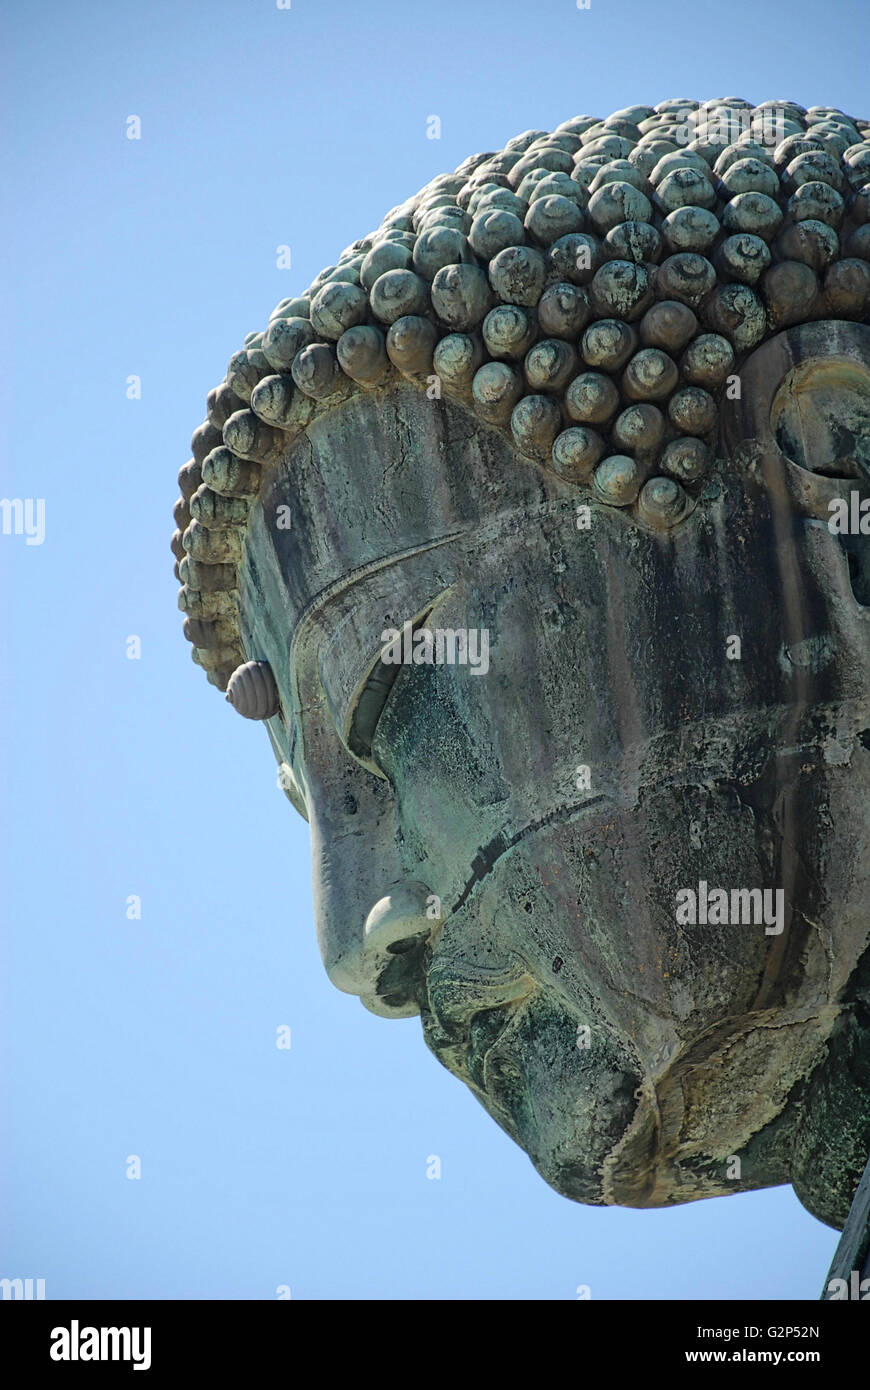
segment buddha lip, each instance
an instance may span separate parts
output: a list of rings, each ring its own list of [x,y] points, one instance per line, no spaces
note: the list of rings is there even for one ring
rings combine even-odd
[[[481,1080],[475,1083],[480,1091],[494,1101],[493,1093],[487,1079],[487,1064],[490,1057],[496,1055],[505,1041],[508,1034],[516,1027],[518,1015],[521,1011],[521,1001],[516,1001],[514,1008],[506,1005],[495,1006],[494,1010],[484,1010],[478,1012],[494,1012],[501,1010],[504,1015],[493,1034],[485,1039],[470,1040],[466,1053],[466,1063],[473,1080],[478,1076]]]
[[[513,951],[504,964],[496,967],[472,965],[460,957],[450,960],[448,976],[450,987],[442,991],[436,946],[428,972],[428,995],[432,1016],[450,1043],[444,1045],[455,1045],[459,1040],[455,1030],[463,1031],[477,1015],[523,1001],[537,988],[537,982],[525,961]]]

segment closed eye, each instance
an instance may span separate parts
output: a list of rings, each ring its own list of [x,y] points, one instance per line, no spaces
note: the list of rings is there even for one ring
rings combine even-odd
[[[379,657],[359,690],[351,713],[346,740],[348,748],[354,756],[372,771],[381,777],[385,776],[373,757],[372,749],[377,727],[395,685],[404,668],[400,663],[388,663]],[[412,629],[412,636],[425,625],[430,613],[430,609],[415,620]]]
[[[347,737],[348,747],[355,757],[368,764],[372,762],[372,744],[377,726],[401,668],[395,664],[388,665],[379,659],[359,693],[352,715]]]

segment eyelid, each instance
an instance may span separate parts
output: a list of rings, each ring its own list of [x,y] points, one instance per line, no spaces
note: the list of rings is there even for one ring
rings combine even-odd
[[[373,758],[372,747],[378,724],[385,709],[394,686],[403,668],[401,664],[384,662],[379,654],[361,686],[351,707],[347,726],[346,743],[352,754],[370,770],[384,779],[385,775]],[[424,626],[432,610],[431,606],[422,614],[417,616],[412,623],[412,634]]]
[[[360,692],[353,709],[347,735],[348,748],[361,762],[372,763],[372,744],[377,725],[401,668],[397,665],[387,665],[379,658]]]

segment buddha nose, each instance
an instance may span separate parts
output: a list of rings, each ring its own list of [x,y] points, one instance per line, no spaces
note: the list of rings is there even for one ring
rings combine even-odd
[[[410,861],[400,848],[396,812],[390,787],[373,779],[353,787],[358,806],[350,819],[339,796],[310,800],[314,903],[320,952],[329,978],[340,990],[357,995],[369,1010],[384,1017],[408,1017],[419,1013],[417,997],[422,978],[423,950],[430,933],[440,923],[440,903],[423,880],[424,864]]]
[[[418,881],[408,880],[398,884],[372,907],[365,922],[360,964],[364,986],[360,994],[363,1004],[373,1013],[386,1017],[406,1017],[418,1014],[417,988],[422,976],[422,951],[438,919],[438,900],[426,885]]]

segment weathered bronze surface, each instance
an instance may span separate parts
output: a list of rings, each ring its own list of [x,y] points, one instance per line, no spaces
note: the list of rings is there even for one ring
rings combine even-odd
[[[429,1047],[469,1087],[557,1190],[581,1202],[653,1207],[787,1182],[820,1220],[842,1227],[870,1147],[870,641],[870,127],[832,109],[728,100],[662,103],[526,134],[432,182],[354,246],[234,355],[182,471],[174,547],[193,656],[242,714],[265,720],[289,797],[311,824],[318,940],[330,979],[385,1017],[419,1014]]]

